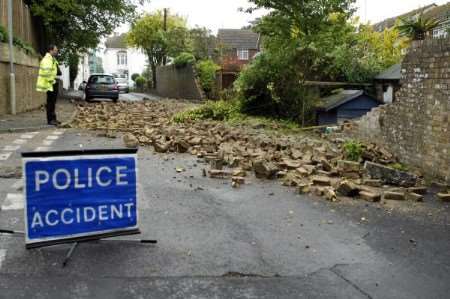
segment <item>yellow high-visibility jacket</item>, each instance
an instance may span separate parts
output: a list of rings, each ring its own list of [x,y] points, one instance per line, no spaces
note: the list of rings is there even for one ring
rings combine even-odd
[[[37,80],[36,91],[41,92],[53,91],[53,84],[56,83],[56,79],[58,66],[58,62],[51,54],[47,53],[43,59],[41,60],[38,78]]]

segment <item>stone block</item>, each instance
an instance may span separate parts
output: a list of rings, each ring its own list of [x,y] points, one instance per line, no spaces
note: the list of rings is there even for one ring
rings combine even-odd
[[[228,178],[232,176],[232,173],[228,171],[220,170],[216,170],[212,169],[208,171],[208,174],[210,178],[220,178],[218,179]]]
[[[306,194],[310,192],[311,191],[310,188],[310,184],[304,183],[302,183],[298,185],[297,192],[300,194]]]
[[[123,136],[123,141],[126,147],[131,148],[135,148],[139,146],[139,142],[137,138],[137,137],[132,134],[127,134]]]
[[[312,181],[314,185],[323,186],[331,186],[331,179],[327,177],[321,176],[317,176],[313,178]]]
[[[386,191],[385,193],[384,191],[384,196],[383,196],[385,200],[393,200],[402,201],[406,200],[406,194],[402,192],[398,192]]]
[[[421,202],[424,200],[424,196],[423,195],[411,192],[407,192],[409,193],[406,193],[406,199],[410,201]]]
[[[441,201],[446,202],[450,202],[450,193],[438,193],[437,196]]]
[[[407,189],[407,192],[412,193],[418,194],[421,195],[425,195],[429,192],[428,191],[427,187],[411,187]]]
[[[379,202],[381,199],[381,195],[378,193],[367,191],[361,191],[359,194],[360,197],[364,200],[371,202]]]
[[[258,160],[253,163],[253,169],[257,178],[275,179],[279,169],[274,163],[262,160]]]
[[[365,164],[365,169],[367,173],[371,178],[375,179],[379,179],[383,181],[383,182],[387,184],[405,187],[412,187],[416,185],[418,178],[416,175],[409,173],[397,170],[383,165],[367,161]]]
[[[322,164],[322,166],[323,170],[329,172],[333,170],[333,167],[329,161],[325,159],[322,159],[320,163]]]
[[[337,196],[335,191],[332,187],[328,187],[324,189],[324,193],[323,195],[328,201],[332,201],[333,202],[337,201]]]
[[[363,182],[363,184],[371,187],[381,187],[383,183],[381,180],[377,179],[365,179]]]
[[[361,169],[361,167],[360,163],[356,162],[343,160],[339,160],[337,163],[338,167],[338,170],[343,173],[350,172],[359,172]]]
[[[353,197],[358,195],[360,191],[357,185],[351,182],[344,180],[346,181],[343,181],[338,185],[337,192],[342,195],[346,196]]]
[[[232,178],[232,182],[236,183],[237,184],[241,185],[245,184],[245,179],[244,177],[234,176]]]

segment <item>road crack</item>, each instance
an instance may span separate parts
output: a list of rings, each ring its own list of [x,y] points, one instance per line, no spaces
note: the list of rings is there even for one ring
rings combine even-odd
[[[330,268],[329,269],[330,271],[349,284],[358,291],[365,296],[370,299],[373,299],[373,297],[362,289],[356,284],[347,278],[341,273],[338,271],[337,267],[342,266],[344,265],[342,264],[337,264]]]

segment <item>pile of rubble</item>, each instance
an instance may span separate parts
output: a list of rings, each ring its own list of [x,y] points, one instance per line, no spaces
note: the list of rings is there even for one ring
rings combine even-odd
[[[124,132],[123,141],[127,147],[152,146],[157,153],[175,152],[180,153],[189,153],[209,163],[210,169],[203,174],[213,178],[230,179],[233,187],[238,187],[245,184],[248,172],[253,172],[258,179],[283,179],[283,185],[297,188],[299,193],[313,193],[332,201],[338,200],[340,196],[359,198],[373,202],[379,201],[383,198],[387,200],[407,200],[422,201],[428,189],[420,186],[420,181],[417,175],[393,169],[386,166],[397,161],[387,150],[371,145],[365,146],[361,162],[346,161],[343,151],[343,140],[337,139],[332,142],[310,136],[274,136],[262,130],[232,126],[213,121],[200,121],[187,124],[176,124],[170,120],[176,112],[187,108],[189,104],[177,102],[148,102],[130,104],[122,103],[118,105],[100,104],[79,107],[79,112],[73,123],[74,127],[105,131],[107,136],[114,136],[116,132]]]

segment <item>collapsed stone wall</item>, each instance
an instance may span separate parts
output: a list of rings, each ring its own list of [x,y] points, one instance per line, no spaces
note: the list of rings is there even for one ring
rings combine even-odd
[[[376,108],[362,118],[348,133],[354,137],[383,146],[397,156],[401,162],[421,169],[424,175],[445,180],[450,183],[450,38],[420,41],[413,43],[402,64],[402,77],[401,82],[402,88],[397,92],[397,102]]]

